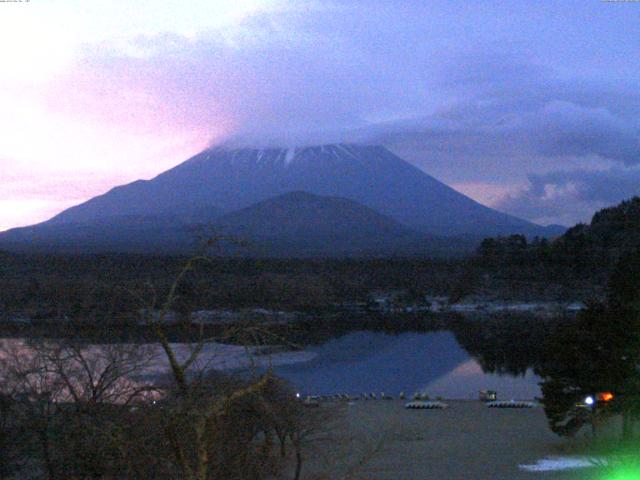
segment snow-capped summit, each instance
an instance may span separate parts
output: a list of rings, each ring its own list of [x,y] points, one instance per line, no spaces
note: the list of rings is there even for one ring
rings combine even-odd
[[[272,148],[235,148],[215,147],[207,150],[185,162],[186,164],[215,162],[228,163],[232,165],[265,165],[287,167],[298,161],[307,162],[316,160],[320,161],[331,159],[338,161],[366,162],[366,156],[362,157],[364,147],[351,144],[329,144],[325,145],[302,147]]]

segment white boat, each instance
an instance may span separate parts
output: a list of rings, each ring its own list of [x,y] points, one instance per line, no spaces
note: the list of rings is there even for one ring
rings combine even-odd
[[[537,404],[533,402],[527,401],[520,401],[510,400],[508,401],[495,401],[487,402],[486,404],[488,408],[533,408],[537,406]]]
[[[417,401],[412,401],[405,404],[405,408],[410,409],[445,409],[449,407],[446,403],[438,401],[427,401],[415,400]]]

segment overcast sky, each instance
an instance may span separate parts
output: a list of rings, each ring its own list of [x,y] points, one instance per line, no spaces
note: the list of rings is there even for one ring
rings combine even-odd
[[[32,1],[25,3],[0,3],[0,230],[39,221],[121,183],[154,176],[213,143],[291,146],[318,142],[352,141],[381,143],[439,179],[486,205],[544,224],[588,221],[594,210],[640,193],[640,2],[586,0],[558,1],[302,1],[251,0],[88,2],[84,0]]]

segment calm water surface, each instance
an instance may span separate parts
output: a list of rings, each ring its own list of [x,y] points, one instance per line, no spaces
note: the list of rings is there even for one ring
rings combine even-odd
[[[452,333],[446,332],[388,334],[377,332],[362,331],[351,333],[318,346],[307,348],[317,355],[309,361],[275,367],[276,372],[288,380],[303,393],[316,395],[340,393],[359,394],[366,392],[383,392],[393,395],[403,392],[409,395],[417,391],[423,391],[432,396],[441,396],[452,399],[476,398],[480,389],[496,390],[500,399],[530,399],[540,396],[539,379],[531,372],[519,377],[494,375],[483,372],[480,366],[458,343]]]

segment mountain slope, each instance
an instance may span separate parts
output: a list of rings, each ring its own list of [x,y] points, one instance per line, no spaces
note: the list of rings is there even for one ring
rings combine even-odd
[[[465,235],[482,236],[521,233],[529,235],[545,235],[558,233],[506,214],[488,208],[459,193],[408,163],[381,146],[363,146],[339,144],[291,149],[244,149],[234,150],[219,148],[206,150],[149,181],[139,181],[113,189],[109,192],[63,212],[52,219],[48,223],[77,223],[114,215],[184,215],[196,207],[214,207],[225,213],[241,209],[260,201],[292,191],[304,191],[319,195],[346,198],[360,203],[415,229],[438,235]]]
[[[267,251],[272,254],[290,256],[332,256],[378,254],[409,254],[428,251],[429,243],[427,237],[412,231],[397,222],[353,201],[336,197],[324,197],[302,192],[291,192],[261,202],[223,217],[216,223],[220,231],[238,238],[249,240],[248,248],[256,253]]]
[[[82,222],[56,223],[45,223],[33,226],[13,229],[0,234],[0,249],[19,252],[71,253],[75,254],[112,252],[155,253],[164,254],[186,252],[197,247],[198,229],[194,226],[184,222],[178,218],[169,216],[153,216],[123,215]]]

